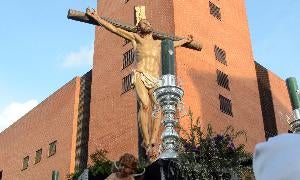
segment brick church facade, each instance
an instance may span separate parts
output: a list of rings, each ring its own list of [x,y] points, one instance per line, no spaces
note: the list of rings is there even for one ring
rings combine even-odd
[[[255,144],[264,141],[268,138],[288,131],[288,125],[283,122],[283,115],[292,112],[288,92],[284,80],[254,61],[244,1],[229,0],[185,1],[155,0],[151,1],[139,0],[113,1],[102,0],[97,2],[99,14],[128,23],[134,24],[134,7],[138,5],[146,6],[146,16],[156,31],[183,36],[191,33],[196,41],[201,42],[203,49],[198,51],[180,47],[176,49],[176,74],[185,93],[184,102],[186,108],[190,107],[195,117],[200,117],[200,122],[203,127],[210,123],[215,130],[219,131],[230,125],[239,130],[245,130],[248,136],[247,149],[253,151]],[[0,134],[0,179],[50,179],[52,170],[58,170],[62,179],[76,168],[84,168],[89,161],[87,156],[97,149],[108,149],[110,159],[116,159],[125,152],[131,153],[138,156],[139,150],[139,140],[137,118],[137,104],[135,92],[130,86],[130,76],[135,63],[131,44],[100,27],[96,27],[94,46],[94,54],[93,69],[81,77],[76,77],[54,93],[32,110]],[[183,127],[188,127],[189,121],[184,118],[180,121]]]

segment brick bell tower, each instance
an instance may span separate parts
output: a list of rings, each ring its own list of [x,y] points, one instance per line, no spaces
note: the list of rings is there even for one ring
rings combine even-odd
[[[100,15],[131,24],[135,24],[135,18],[141,10],[135,6],[145,6],[145,15],[155,30],[181,36],[192,34],[195,40],[201,42],[203,46],[202,52],[179,47],[176,51],[176,76],[180,79],[182,87],[185,91],[184,101],[186,108],[190,107],[195,117],[200,117],[202,126],[206,127],[208,123],[212,124],[215,130],[222,130],[228,125],[232,125],[239,130],[245,130],[248,134],[247,148],[251,151],[256,143],[264,140],[264,130],[256,74],[244,1],[228,0],[205,0],[201,1],[191,0],[182,1],[160,0],[130,0],[120,1],[98,0],[98,11]],[[135,65],[134,54],[130,43],[100,27],[96,27],[92,86],[91,91],[91,101],[88,150],[90,154],[98,148],[103,148],[109,151],[109,157],[116,159],[122,154],[128,152],[138,156],[138,139],[137,104],[135,92],[130,86],[130,75]],[[188,118],[183,118],[180,123],[185,127],[189,126]]]

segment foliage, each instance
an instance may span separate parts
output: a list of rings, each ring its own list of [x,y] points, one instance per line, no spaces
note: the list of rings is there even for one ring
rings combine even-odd
[[[141,158],[138,162],[137,169],[135,173],[138,174],[143,173],[145,171],[146,167],[150,165],[150,162],[148,160]]]
[[[107,151],[102,149],[101,150],[97,150],[92,154],[90,155],[93,165],[92,165],[88,167],[89,171],[89,172],[92,176],[96,176],[101,175],[105,177],[111,174],[111,170],[113,162],[108,159],[107,156]],[[67,179],[70,180],[77,180],[80,175],[82,174],[83,170],[80,170],[68,175],[67,174]]]
[[[77,180],[82,173],[84,171],[80,170],[82,171],[77,171],[73,173],[67,175],[67,179],[70,180]]]
[[[245,145],[241,144],[236,146],[233,141],[243,135],[247,141],[245,131],[235,131],[232,126],[228,126],[223,133],[218,134],[212,130],[211,124],[208,126],[205,134],[202,130],[199,124],[199,117],[194,124],[192,112],[189,110],[190,124],[191,122],[190,129],[186,131],[180,128],[186,138],[181,138],[181,143],[179,155],[174,171],[178,179],[231,179],[235,177],[240,177],[245,176],[244,174],[252,170],[250,167],[245,167],[240,163],[245,160],[251,159],[252,155],[245,151]]]
[[[110,175],[112,171],[111,170],[113,164],[114,163],[107,158],[107,153],[109,153],[105,150],[101,149],[102,150],[96,150],[92,155],[91,153],[90,157],[93,163],[93,165],[89,167],[89,169],[92,175],[95,176],[99,174],[106,176]]]

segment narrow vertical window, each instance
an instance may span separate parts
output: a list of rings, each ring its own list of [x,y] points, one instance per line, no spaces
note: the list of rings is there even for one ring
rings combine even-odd
[[[216,60],[225,65],[227,65],[226,56],[226,52],[224,50],[217,46],[214,47],[215,58]]]
[[[29,162],[29,156],[25,156],[27,157],[23,158],[23,165],[22,170],[24,170],[28,168]]]
[[[221,20],[221,13],[220,8],[213,3],[209,1],[210,14],[212,15],[219,20]]]
[[[220,111],[230,116],[233,116],[232,109],[232,104],[231,100],[221,95],[219,95],[220,105]]]
[[[3,171],[1,169],[0,174],[0,180],[2,180]]]
[[[230,90],[229,85],[229,80],[228,75],[219,70],[215,71],[217,72],[217,81],[218,85],[228,90]]]
[[[123,69],[124,69],[129,66],[133,63],[135,58],[134,51],[135,50],[131,49],[129,50],[123,54]]]
[[[49,144],[49,150],[48,157],[52,156],[56,153],[56,149],[57,141],[55,141]]]
[[[126,76],[122,79],[122,93],[126,93],[128,91],[132,89],[132,84],[131,83],[132,79],[132,75],[130,74]]]
[[[35,164],[39,163],[41,161],[42,155],[42,149],[40,149],[36,151],[35,162]]]

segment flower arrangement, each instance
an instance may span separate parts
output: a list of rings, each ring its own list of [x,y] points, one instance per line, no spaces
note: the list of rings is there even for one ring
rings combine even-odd
[[[183,134],[183,138],[180,139],[180,144],[179,158],[175,162],[172,171],[177,179],[240,179],[248,174],[251,174],[252,170],[251,165],[247,167],[248,166],[243,165],[243,161],[252,159],[252,155],[246,152],[244,144],[235,145],[235,140],[242,136],[247,140],[245,131],[235,131],[233,127],[229,126],[221,133],[214,132],[211,125],[209,124],[206,129],[206,133],[203,132],[199,124],[199,117],[194,124],[193,115],[189,109],[189,116],[191,123],[190,128],[187,132],[181,128],[179,128]]]

